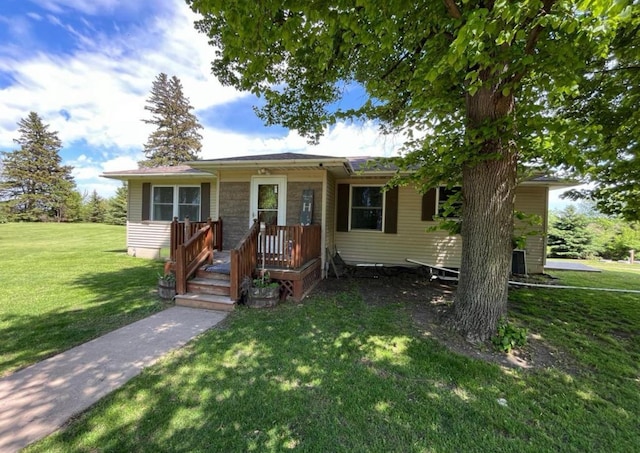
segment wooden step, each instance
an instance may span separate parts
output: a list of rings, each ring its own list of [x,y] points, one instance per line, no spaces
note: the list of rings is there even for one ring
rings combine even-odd
[[[178,306],[225,311],[233,311],[235,308],[235,302],[227,296],[213,295],[190,293],[175,296],[175,304]]]
[[[197,277],[187,282],[187,292],[192,293],[229,296],[230,294],[230,280]]]
[[[215,272],[210,272],[203,269],[205,268],[199,268],[196,273],[196,277],[199,278],[219,280],[224,280],[229,281],[231,276],[227,273]]]

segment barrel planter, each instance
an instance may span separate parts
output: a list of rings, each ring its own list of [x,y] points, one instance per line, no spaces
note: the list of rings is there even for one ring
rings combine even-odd
[[[166,300],[173,300],[176,294],[176,288],[175,281],[167,281],[161,278],[158,281],[158,294],[161,299]]]
[[[251,287],[248,292],[247,297],[247,306],[251,308],[270,308],[276,306],[280,297],[280,289],[279,285],[272,285],[274,286],[260,287]]]

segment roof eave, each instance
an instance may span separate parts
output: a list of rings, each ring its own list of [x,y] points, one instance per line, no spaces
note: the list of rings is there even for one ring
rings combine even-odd
[[[518,184],[520,186],[535,186],[539,187],[560,188],[564,188],[576,186],[581,184],[580,182],[574,181],[561,180],[551,181],[534,181],[528,180],[530,181],[523,181]]]
[[[215,177],[217,175],[206,172],[196,173],[152,173],[138,174],[116,173],[105,173],[98,175],[101,177],[118,180],[125,181],[129,180],[148,179],[152,178],[157,179],[157,178],[162,179],[198,179]]]

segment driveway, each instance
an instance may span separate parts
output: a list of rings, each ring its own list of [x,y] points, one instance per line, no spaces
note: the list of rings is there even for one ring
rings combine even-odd
[[[601,272],[601,270],[584,264],[577,260],[576,261],[572,261],[553,259],[548,258],[546,261],[545,270],[568,270],[572,271],[595,272]]]

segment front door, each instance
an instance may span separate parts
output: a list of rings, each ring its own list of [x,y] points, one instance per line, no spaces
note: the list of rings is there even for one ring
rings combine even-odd
[[[249,221],[249,227],[253,224],[254,218],[261,222],[265,222],[266,225],[286,225],[286,177],[257,176],[252,178],[251,203],[251,215]]]

